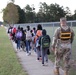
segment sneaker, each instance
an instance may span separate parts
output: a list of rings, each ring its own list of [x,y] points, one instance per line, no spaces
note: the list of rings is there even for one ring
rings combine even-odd
[[[39,60],[39,58],[36,59]]]
[[[21,52],[21,49],[19,49],[19,52]]]
[[[39,61],[39,58],[37,58],[36,61]]]
[[[22,51],[22,48],[20,48],[20,51]]]
[[[31,53],[28,54],[31,55]]]
[[[42,64],[42,66],[45,66],[45,64]]]
[[[31,51],[28,52],[31,53]]]
[[[16,49],[17,52],[19,52],[19,49]]]
[[[48,62],[46,62],[46,66],[48,66]]]
[[[29,53],[26,53],[26,56],[29,56]]]
[[[40,60],[35,60],[38,61]]]
[[[42,57],[39,57],[40,60],[42,60]]]
[[[18,49],[15,50],[18,51]]]

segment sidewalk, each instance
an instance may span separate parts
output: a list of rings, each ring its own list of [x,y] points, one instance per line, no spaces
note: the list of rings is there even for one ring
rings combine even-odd
[[[41,62],[37,61],[36,60],[36,53],[33,52],[35,51],[32,51],[30,56],[26,56],[26,52],[22,51],[20,51],[16,52],[16,44],[12,41],[11,41],[13,45],[15,51],[19,59],[20,63],[22,66],[25,72],[26,70],[28,74],[29,75],[54,75],[53,71],[54,69],[54,65],[49,59],[48,66],[42,66]],[[63,75],[64,72],[62,72],[64,71],[60,69],[60,75]],[[6,31],[7,34],[7,27],[5,27]],[[9,35],[8,34],[8,36],[9,36]]]
[[[54,69],[54,65],[49,59],[48,66],[42,66],[41,62],[40,61],[36,61],[36,53],[33,52],[35,51],[32,51],[30,56],[26,56],[26,52],[22,51],[20,51],[16,52],[16,53],[22,66],[25,71],[27,71],[28,75],[54,75],[53,71]],[[16,51],[16,45],[13,41],[12,43],[15,51]],[[60,69],[60,75],[63,75],[63,70]]]

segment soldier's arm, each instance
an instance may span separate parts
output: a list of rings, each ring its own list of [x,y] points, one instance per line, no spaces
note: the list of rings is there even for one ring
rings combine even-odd
[[[59,32],[59,28],[58,27],[55,31],[53,38],[52,45],[53,48],[55,48],[57,41]]]
[[[72,28],[71,29],[71,34],[72,32],[71,37],[71,43],[73,43],[74,38],[75,34]]]

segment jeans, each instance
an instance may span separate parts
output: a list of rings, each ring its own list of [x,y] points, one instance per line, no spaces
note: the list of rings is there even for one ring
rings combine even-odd
[[[41,52],[40,48],[36,48],[37,56],[38,61],[41,56]]]
[[[42,49],[41,51],[42,57],[42,64],[44,64],[44,57],[46,60],[46,62],[48,62],[48,58],[47,51],[47,47],[46,49]]]
[[[30,50],[31,52],[30,41],[26,40],[26,50],[28,54],[29,52]]]
[[[36,43],[34,46],[34,50],[36,53]]]
[[[20,41],[22,40],[18,39],[17,42],[17,49],[20,49]]]

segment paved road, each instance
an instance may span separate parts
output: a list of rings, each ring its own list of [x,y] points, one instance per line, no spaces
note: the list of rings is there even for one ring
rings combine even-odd
[[[21,63],[24,70],[27,71],[28,75],[54,75],[53,71],[54,69],[54,65],[49,59],[48,66],[42,66],[41,62],[40,61],[36,61],[36,53],[33,52],[35,51],[32,51],[30,56],[26,56],[26,52],[22,51],[16,51],[16,44],[13,42],[12,42],[14,49],[15,50],[20,62]],[[60,73],[61,71],[60,75],[63,75],[63,70],[60,69]]]
[[[22,51],[16,51],[16,44],[12,41],[11,41],[15,51],[19,59],[20,63],[25,71],[27,71],[28,75],[54,75],[53,71],[54,69],[54,65],[49,59],[48,66],[42,66],[41,62],[40,61],[36,61],[36,53],[33,52],[35,51],[32,51],[30,56],[26,56],[26,52]],[[62,74],[64,73],[62,69],[60,69],[60,75],[64,75]],[[5,27],[6,31],[7,34],[7,27]]]

